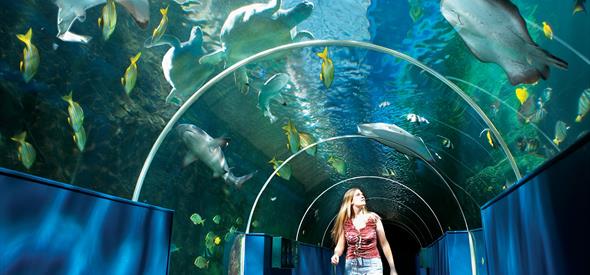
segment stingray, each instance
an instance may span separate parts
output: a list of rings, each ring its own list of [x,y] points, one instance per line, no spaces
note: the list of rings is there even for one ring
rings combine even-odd
[[[512,85],[524,83],[534,83],[540,78],[547,79],[549,75],[549,65],[555,66],[561,69],[567,69],[568,64],[537,45],[532,39],[526,27],[525,22],[516,6],[508,0],[441,0],[441,11],[446,20],[450,23],[459,34],[467,46],[476,57],[483,62],[492,62],[501,66],[507,75]]]
[[[54,0],[54,2],[58,7],[57,25],[58,31],[57,37],[64,41],[73,42],[88,43],[92,37],[83,35],[76,34],[69,31],[76,19],[83,23],[86,18],[86,10],[101,4],[106,3],[106,0]],[[132,16],[138,25],[143,28],[146,28],[149,22],[149,0],[115,0],[115,2],[122,5]]]
[[[408,156],[417,157],[428,162],[435,162],[429,150],[422,139],[393,124],[379,123],[368,123],[366,124],[361,124],[357,125],[359,134],[371,138]]]

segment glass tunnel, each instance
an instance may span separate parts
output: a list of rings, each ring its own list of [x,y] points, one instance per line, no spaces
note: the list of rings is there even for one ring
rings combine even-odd
[[[141,1],[60,0],[54,1],[8,1],[0,12],[2,41],[0,83],[0,166],[118,197],[173,210],[169,274],[226,274],[234,268],[228,255],[240,249],[234,239],[244,233],[262,233],[332,250],[335,245],[330,234],[345,191],[356,186],[364,192],[368,209],[381,217],[399,274],[415,274],[420,260],[415,256],[449,232],[466,232],[469,274],[488,274],[479,270],[484,263],[483,242],[476,232],[482,231],[482,207],[583,137],[590,128],[586,114],[590,108],[590,17],[582,8],[585,1],[338,0],[261,0]],[[371,136],[385,125],[398,133]]]

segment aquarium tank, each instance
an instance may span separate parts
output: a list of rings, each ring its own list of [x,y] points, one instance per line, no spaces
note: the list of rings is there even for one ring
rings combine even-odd
[[[175,210],[169,274],[226,274],[231,272],[235,235],[259,232],[333,249],[329,232],[345,191],[353,186],[363,189],[369,208],[381,216],[387,228],[397,228],[419,247],[427,246],[449,230],[473,230],[481,227],[480,207],[576,141],[590,129],[590,28],[590,19],[583,0],[553,1],[511,0],[183,0],[27,0],[2,2],[0,32],[0,166],[112,195]],[[472,239],[472,254],[479,243]]]

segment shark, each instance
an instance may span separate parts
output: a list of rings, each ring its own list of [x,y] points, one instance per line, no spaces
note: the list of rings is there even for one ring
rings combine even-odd
[[[405,130],[393,124],[379,123],[368,123],[366,124],[361,124],[357,125],[359,134],[373,139],[406,155],[417,157],[428,162],[434,162],[434,158],[421,138],[411,134]]]
[[[107,2],[106,0],[53,0],[58,8],[57,25],[58,32],[57,37],[64,41],[82,43],[86,44],[92,39],[91,37],[70,32],[70,29],[76,20],[83,22],[86,20],[86,10]],[[132,16],[138,25],[142,28],[146,28],[149,22],[149,0],[117,0],[114,2],[121,4]]]
[[[181,139],[188,149],[188,152],[183,160],[183,166],[186,166],[198,160],[200,160],[213,171],[213,177],[215,178],[222,177],[226,183],[234,184],[238,188],[242,186],[244,182],[252,178],[256,171],[252,173],[239,177],[234,175],[228,165],[221,148],[227,146],[229,141],[225,138],[213,138],[202,129],[192,124],[179,124],[176,128]]]

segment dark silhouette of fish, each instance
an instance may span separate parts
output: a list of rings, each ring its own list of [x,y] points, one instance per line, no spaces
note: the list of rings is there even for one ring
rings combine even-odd
[[[454,28],[474,55],[483,62],[492,62],[501,66],[506,73],[512,85],[524,83],[534,83],[540,78],[547,79],[549,75],[549,65],[555,66],[561,69],[567,69],[568,64],[537,45],[532,39],[526,27],[525,22],[516,6],[508,0],[441,0],[441,12],[445,18]]]

